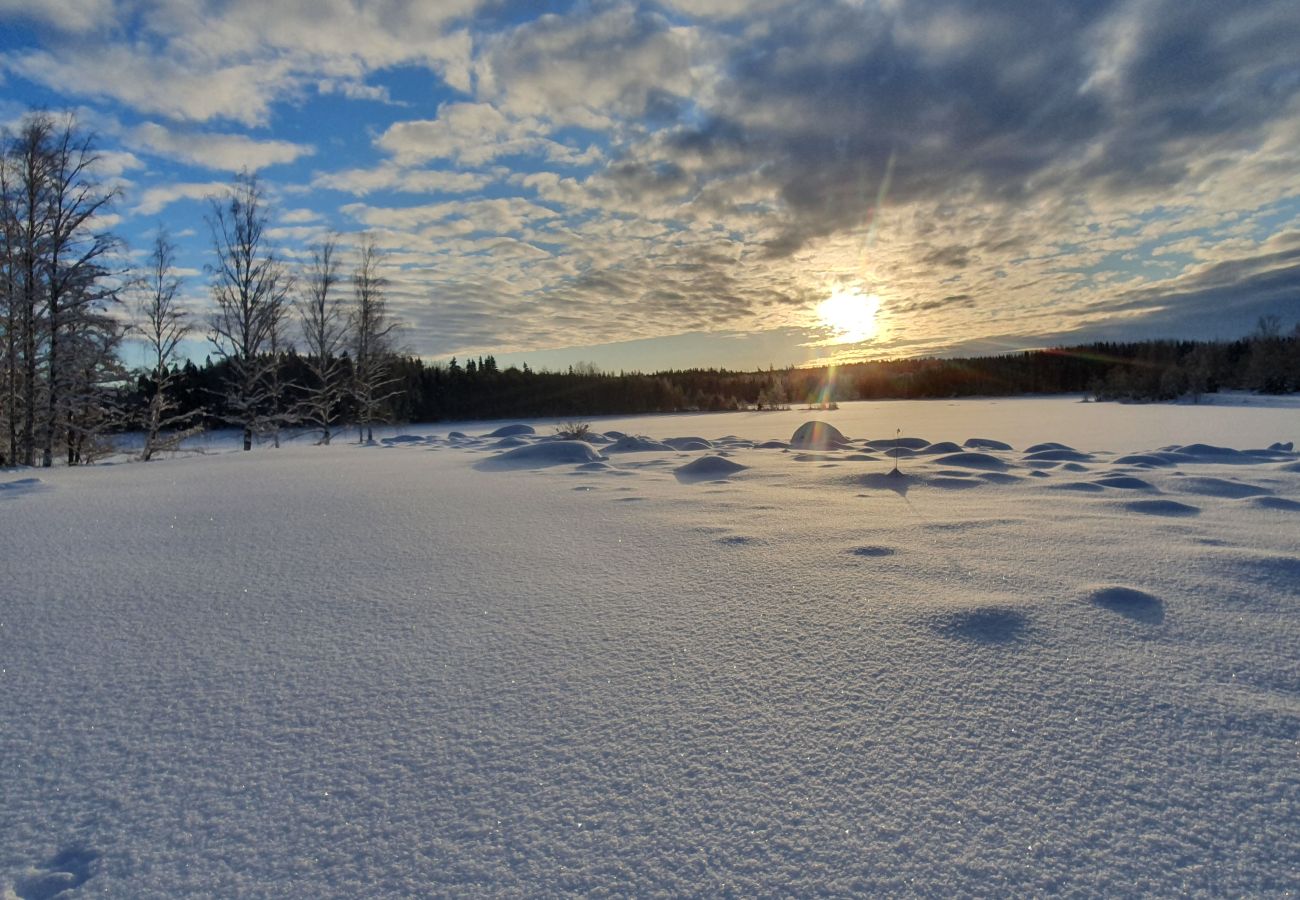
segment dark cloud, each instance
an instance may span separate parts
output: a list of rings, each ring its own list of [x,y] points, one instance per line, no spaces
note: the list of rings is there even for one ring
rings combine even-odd
[[[715,115],[705,126],[681,131],[670,145],[679,151],[734,160],[738,153],[765,172],[787,209],[781,234],[765,244],[772,255],[792,254],[811,239],[860,225],[877,196],[889,157],[897,159],[889,198],[897,203],[940,200],[960,187],[1017,206],[1094,187],[1112,193],[1169,188],[1182,182],[1198,157],[1198,142],[1219,136],[1238,137],[1278,116],[1279,92],[1294,95],[1296,85],[1257,59],[1259,43],[1288,43],[1294,60],[1300,41],[1280,42],[1278,31],[1294,33],[1298,16],[1288,5],[1250,3],[1252,15],[1226,16],[1221,4],[1187,3],[1132,6],[1104,2],[964,3],[923,1],[904,4],[893,18],[879,10],[816,2],[791,5],[772,23],[767,40],[739,45],[730,58]],[[1129,59],[1115,45],[1123,38],[1134,45]],[[1260,95],[1261,82],[1275,87]]]

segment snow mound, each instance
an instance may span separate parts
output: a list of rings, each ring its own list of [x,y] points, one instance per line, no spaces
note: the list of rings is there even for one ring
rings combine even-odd
[[[1055,450],[1074,450],[1074,448],[1062,443],[1054,442],[1038,443],[1026,448],[1024,453],[1029,454]]]
[[[517,423],[500,427],[493,431],[485,435],[485,437],[492,438],[503,438],[524,435],[532,435],[536,433],[534,427],[521,423]]]
[[[1068,448],[1050,448],[1042,450],[1025,452],[1024,459],[1030,462],[1081,462],[1093,460],[1093,455]]]
[[[1150,624],[1160,624],[1164,618],[1164,604],[1161,599],[1146,592],[1126,586],[1102,586],[1091,591],[1088,598],[1093,604],[1135,620]]]
[[[1294,450],[1294,443],[1290,441],[1285,442],[1276,442],[1269,445],[1268,450],[1276,452],[1282,452],[1289,453]]]
[[[1199,515],[1200,511],[1198,507],[1171,500],[1140,500],[1128,502],[1124,507],[1130,511],[1145,514],[1172,517],[1189,517]]]
[[[663,443],[679,451],[708,450],[714,447],[713,442],[701,437],[689,436],[691,437],[677,437],[664,439]]]
[[[692,480],[726,478],[749,467],[720,456],[704,456],[677,468],[675,472],[679,479]]]
[[[402,434],[390,437],[382,438],[380,442],[386,446],[397,446],[429,443],[429,437],[410,434]]]
[[[1155,485],[1145,480],[1133,476],[1115,475],[1097,479],[1095,483],[1104,487],[1129,490],[1156,490]]]
[[[1082,493],[1102,493],[1105,489],[1102,485],[1090,482],[1067,482],[1065,483],[1053,484],[1048,487],[1055,490],[1072,491]]]
[[[965,451],[940,457],[934,462],[947,466],[994,471],[1004,471],[1009,467],[1005,462],[992,455],[985,453]]]
[[[1114,461],[1118,465],[1131,465],[1145,467],[1173,467],[1178,463],[1170,454],[1158,453],[1145,453],[1143,454],[1132,454],[1121,456]]]
[[[1175,446],[1169,449],[1182,455],[1219,461],[1226,459],[1237,459],[1247,454],[1235,449],[1200,443],[1195,443],[1179,447]]]
[[[1281,511],[1300,511],[1300,501],[1293,500],[1274,496],[1260,496],[1252,498],[1251,503],[1255,506],[1260,508]]]
[[[494,456],[477,464],[481,467],[494,468],[536,468],[559,465],[599,462],[605,459],[593,448],[583,441],[553,441],[522,446]]]
[[[1011,445],[1001,441],[984,438],[968,438],[962,445],[968,449],[981,450],[1010,451],[1013,449]]]
[[[495,442],[492,446],[498,449],[507,449],[522,446],[530,443],[517,436],[506,436]]]
[[[1170,489],[1183,493],[1238,499],[1272,494],[1273,490],[1257,485],[1212,477],[1188,477],[1169,482]]]
[[[606,447],[607,452],[642,452],[657,451],[662,452],[675,450],[674,448],[665,443],[641,436],[623,435]]]
[[[756,445],[756,449],[789,449],[789,444],[785,442],[777,440],[767,440]]]
[[[0,482],[0,499],[18,496],[22,494],[39,491],[48,488],[40,478],[29,477],[6,482]]]
[[[798,449],[822,450],[831,449],[841,449],[849,440],[836,428],[828,423],[814,420],[806,422],[797,428],[789,442],[790,447]]]
[[[920,454],[927,455],[958,453],[962,451],[962,447],[951,441],[944,441],[931,444],[919,451]]]
[[[910,451],[917,451],[930,446],[930,441],[917,437],[900,437],[902,438],[867,440],[864,445],[874,450],[891,450],[899,448]]]

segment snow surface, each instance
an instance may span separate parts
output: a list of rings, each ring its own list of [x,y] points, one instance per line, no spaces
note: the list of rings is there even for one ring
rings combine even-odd
[[[1294,895],[1300,853],[1300,455],[1268,445],[1300,438],[1297,408],[1284,403],[1142,408],[1037,399],[844,405],[840,410],[600,420],[595,430],[654,437],[662,448],[605,455],[556,441],[544,421],[506,450],[481,422],[386,430],[387,443],[232,452],[91,468],[0,472],[0,896],[319,896],[631,894],[764,895],[885,894]],[[811,418],[830,422],[850,439],[842,450],[786,450],[796,429]]]

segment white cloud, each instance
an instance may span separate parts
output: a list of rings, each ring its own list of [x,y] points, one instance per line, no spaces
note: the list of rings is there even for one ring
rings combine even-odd
[[[144,168],[144,163],[131,152],[116,150],[99,150],[94,154],[97,158],[96,169],[98,175],[106,179],[117,179],[126,172]]]
[[[211,196],[222,196],[229,186],[221,182],[206,182],[204,183],[179,183],[156,186],[145,190],[132,210],[135,215],[155,215],[172,203],[181,200],[203,200]]]
[[[643,115],[652,99],[665,96],[706,100],[716,73],[704,62],[708,42],[696,28],[671,25],[666,19],[623,3],[593,14],[583,9],[569,16],[545,16],[489,40],[476,65],[480,97],[490,98],[509,114],[599,130],[614,127],[616,119]]]
[[[388,101],[384,88],[365,84],[366,73],[398,65],[422,65],[432,70],[458,91],[470,92],[472,40],[467,30],[454,24],[476,6],[474,1],[427,3],[420,0],[390,0],[381,4],[328,0],[304,5],[233,0],[218,9],[197,0],[177,0],[156,6],[141,0],[124,0],[117,9],[110,0],[48,0],[39,7],[16,0],[23,13],[52,24],[72,36],[51,38],[51,49],[14,52],[3,57],[3,67],[67,95],[114,99],[142,113],[195,122],[224,119],[252,126],[268,123],[271,104],[313,88],[358,99]],[[140,23],[127,42],[115,36],[114,24],[134,19]],[[93,43],[71,33],[105,31],[106,38]],[[15,0],[0,0],[0,12],[15,5]]]
[[[6,58],[7,67],[24,77],[70,95],[114,99],[146,114],[160,114],[176,120],[195,121],[223,118],[251,126],[267,122],[271,100],[292,85],[291,68],[286,58],[208,66],[194,64],[182,58],[161,55],[149,44],[128,45],[87,46],[73,52],[57,54],[42,50],[13,54]]]
[[[383,164],[375,168],[316,173],[312,181],[313,187],[342,191],[357,196],[365,196],[376,191],[390,191],[404,193],[471,193],[491,184],[495,177],[491,174],[442,170],[410,169],[391,164]]]
[[[484,231],[502,235],[518,232],[531,224],[557,218],[557,212],[521,198],[500,198],[402,207],[376,207],[363,204],[351,204],[341,207],[340,211],[367,226],[414,231],[451,221],[456,222],[456,232]]]
[[[361,81],[353,79],[326,79],[317,80],[316,87],[321,94],[338,94],[352,100],[367,100],[392,105],[404,105],[395,103],[386,87],[377,85],[368,85]]]
[[[553,162],[577,166],[590,164],[600,157],[598,148],[576,149],[546,137],[548,128],[536,119],[509,117],[489,103],[444,103],[436,119],[406,121],[393,124],[375,141],[379,147],[392,155],[397,163],[407,165],[437,159],[452,159],[467,165],[481,165],[504,156],[521,155],[539,155]]]
[[[208,168],[234,172],[245,168],[254,171],[272,165],[292,162],[303,156],[312,155],[316,151],[312,147],[281,140],[258,141],[243,135],[235,134],[169,129],[155,123],[146,123],[126,131],[123,136],[125,142],[139,149],[161,156]]]
[[[114,7],[113,0],[42,0],[38,4],[27,0],[0,0],[0,19],[6,18],[29,19],[67,32],[82,33],[112,26]]]
[[[280,221],[289,224],[299,224],[316,223],[320,221],[323,217],[320,213],[314,210],[301,208],[283,211],[278,217]]]

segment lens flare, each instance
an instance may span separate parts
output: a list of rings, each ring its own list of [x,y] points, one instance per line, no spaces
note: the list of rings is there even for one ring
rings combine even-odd
[[[877,315],[881,306],[880,298],[874,294],[864,294],[859,290],[838,289],[816,307],[816,312],[822,324],[836,333],[830,342],[838,344],[859,343],[870,339],[877,334]]]

